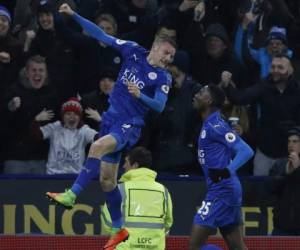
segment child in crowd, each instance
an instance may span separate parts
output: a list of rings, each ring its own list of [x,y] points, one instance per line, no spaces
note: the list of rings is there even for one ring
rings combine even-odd
[[[51,120],[54,115],[52,110],[44,110],[37,115],[34,123],[36,135],[41,139],[49,139],[50,143],[47,165],[47,174],[56,174],[79,173],[80,169],[84,162],[86,156],[85,151],[87,144],[92,143],[98,135],[97,131],[91,129],[88,125],[84,125],[82,121],[82,107],[79,101],[75,98],[71,98],[61,106],[61,121],[50,123],[44,126],[40,126],[39,122]]]

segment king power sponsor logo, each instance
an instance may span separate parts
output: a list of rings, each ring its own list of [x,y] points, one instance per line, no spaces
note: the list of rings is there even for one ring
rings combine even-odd
[[[132,83],[136,85],[139,89],[143,89],[145,87],[145,83],[137,77],[133,71],[137,71],[135,69],[131,70],[130,70],[126,68],[122,75],[121,80],[124,85],[128,85],[128,83]]]

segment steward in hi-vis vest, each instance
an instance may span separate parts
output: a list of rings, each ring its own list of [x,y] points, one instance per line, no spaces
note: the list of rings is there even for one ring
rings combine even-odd
[[[119,187],[122,197],[122,211],[124,222],[124,226],[129,232],[129,236],[128,240],[118,245],[115,249],[146,249],[165,250],[165,237],[173,223],[172,208],[172,203],[170,195],[167,189],[161,184],[155,181],[157,173],[146,167],[151,166],[152,158],[151,153],[143,147],[136,147],[127,154],[124,166],[125,172],[121,177]],[[106,205],[104,205],[101,214],[102,235],[110,235],[111,221],[108,210]]]

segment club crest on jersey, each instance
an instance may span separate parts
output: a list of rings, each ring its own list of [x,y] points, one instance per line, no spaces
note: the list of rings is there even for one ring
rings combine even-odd
[[[116,64],[120,64],[121,60],[121,58],[117,56],[118,57],[114,57],[113,62]]]
[[[116,42],[118,45],[122,45],[126,43],[126,41],[125,40],[117,39]]]
[[[230,132],[228,133],[226,133],[225,136],[226,141],[228,141],[230,143],[234,142],[236,139],[236,138],[235,134],[234,134]]]
[[[202,130],[200,137],[203,139],[206,137],[206,130]]]
[[[157,73],[153,72],[149,72],[148,75],[149,79],[153,80],[157,79]]]
[[[167,85],[163,85],[162,84],[161,89],[165,94],[169,94],[168,93],[170,89],[171,88]]]

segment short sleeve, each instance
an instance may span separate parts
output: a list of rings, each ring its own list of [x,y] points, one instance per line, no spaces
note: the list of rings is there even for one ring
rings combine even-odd
[[[158,80],[157,87],[158,91],[162,93],[167,95],[169,93],[172,83],[172,78],[170,74],[166,72],[167,73],[162,74],[162,77],[159,79]]]
[[[85,142],[86,144],[91,143],[93,142],[95,137],[97,133],[97,131],[93,129],[92,130],[89,126],[85,125],[82,128],[84,134]]]
[[[221,124],[211,124],[210,129],[210,137],[215,141],[221,143],[231,149],[232,148],[233,148],[235,144],[239,142],[241,139],[238,134],[237,134],[227,125],[223,123],[219,123]]]
[[[42,132],[43,136],[43,139],[46,139],[51,138],[54,132],[54,131],[58,130],[61,125],[60,121],[57,121],[57,122],[46,124],[48,125],[43,126],[40,128]]]
[[[130,55],[134,50],[139,48],[140,47],[137,43],[130,41],[118,39],[114,39],[114,40],[111,45],[113,48],[117,49],[121,53],[123,57]]]

